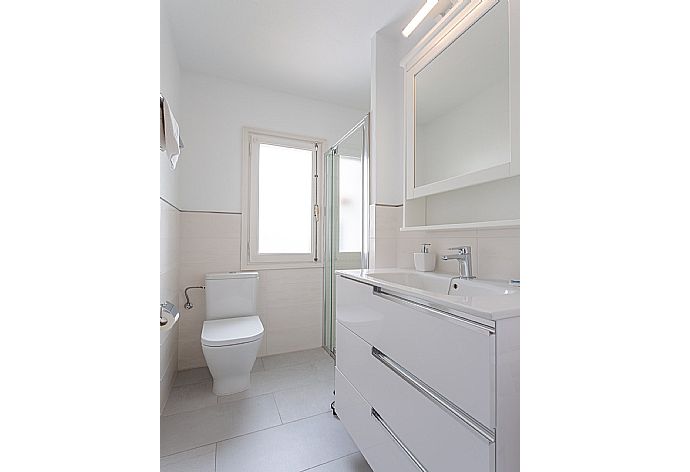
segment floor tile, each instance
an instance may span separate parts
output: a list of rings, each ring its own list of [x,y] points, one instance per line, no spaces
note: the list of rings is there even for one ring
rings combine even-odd
[[[320,382],[330,383],[332,386],[334,383],[334,368],[335,364],[333,359],[331,358],[319,361],[315,363],[317,380]]]
[[[163,416],[174,414],[186,411],[191,411],[213,405],[218,403],[217,397],[212,391],[212,381],[207,380],[201,383],[197,383],[173,388],[170,393],[167,402],[163,411]]]
[[[309,472],[372,472],[372,470],[360,452],[341,458],[307,470]]]
[[[331,413],[327,413],[224,441],[218,444],[216,462],[217,472],[233,472],[237,471],[248,472],[292,472],[301,471],[357,452],[357,448],[340,422]]]
[[[199,383],[211,379],[212,377],[207,367],[198,368],[178,371],[176,379],[174,383],[174,387]]]
[[[266,356],[262,358],[264,369],[268,370],[278,368],[295,365],[313,362],[325,359],[331,359],[330,355],[322,348],[316,348],[318,349],[313,349],[302,351]]]
[[[250,387],[246,390],[236,394],[219,397],[219,403],[223,403],[270,393],[278,391],[317,383],[327,381],[327,373],[323,372],[323,368],[314,363],[306,363],[297,365],[255,372],[251,374],[250,381]]]
[[[331,411],[330,405],[334,398],[333,387],[325,383],[316,383],[316,384],[275,392],[274,395],[283,424],[285,423]]]
[[[204,382],[213,379],[208,367],[200,367],[202,368],[197,368],[178,371],[176,379],[173,387],[181,386]],[[252,372],[255,372],[264,370],[263,363],[261,358],[257,358],[252,368]]]
[[[161,458],[160,467],[160,472],[215,472],[215,461],[216,445],[212,444],[180,453]]]
[[[161,417],[160,422],[161,456],[173,454],[241,435],[257,431],[282,424],[272,395],[264,395],[252,398],[220,404],[196,410]]]

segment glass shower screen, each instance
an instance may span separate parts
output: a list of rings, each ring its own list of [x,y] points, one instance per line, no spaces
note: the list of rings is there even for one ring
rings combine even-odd
[[[325,153],[325,205],[324,298],[324,347],[334,356],[336,351],[335,328],[335,270],[368,268],[369,176],[369,119],[368,114]]]

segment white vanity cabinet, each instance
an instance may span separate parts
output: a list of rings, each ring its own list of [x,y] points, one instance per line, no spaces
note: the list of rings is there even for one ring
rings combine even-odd
[[[396,292],[373,283],[338,275],[336,291],[336,411],[374,471],[430,471],[503,472],[519,470],[519,316],[493,320],[430,303],[400,291]]]

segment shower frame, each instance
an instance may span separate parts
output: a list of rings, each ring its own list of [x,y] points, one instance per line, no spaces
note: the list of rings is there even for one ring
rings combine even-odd
[[[326,176],[324,188],[324,208],[326,212],[324,247],[324,293],[323,314],[324,318],[323,341],[324,348],[335,358],[336,351],[335,338],[335,300],[334,293],[335,281],[334,254],[333,249],[337,235],[333,230],[333,195],[334,189],[332,160],[338,152],[338,146],[361,129],[362,133],[362,221],[362,248],[360,260],[360,268],[369,269],[369,227],[370,223],[369,214],[370,190],[370,158],[369,154],[370,140],[370,114],[368,113],[324,153],[324,172]],[[331,175],[327,174],[330,167]],[[329,168],[329,159],[331,160]]]

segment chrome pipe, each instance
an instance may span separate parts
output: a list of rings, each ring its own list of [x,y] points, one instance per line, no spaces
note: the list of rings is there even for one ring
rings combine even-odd
[[[184,308],[188,310],[193,308],[193,304],[190,301],[188,293],[188,290],[193,289],[204,289],[205,291],[205,286],[189,286],[191,287],[186,287],[184,293],[186,300],[186,304],[185,302]]]

